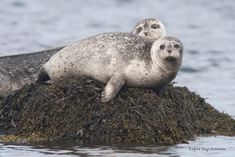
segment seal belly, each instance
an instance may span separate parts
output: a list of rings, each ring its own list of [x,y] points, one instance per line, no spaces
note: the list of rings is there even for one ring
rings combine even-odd
[[[82,71],[84,75],[89,76],[103,83],[107,83],[112,76],[117,75],[122,75],[125,65],[125,63],[121,64],[122,61],[121,60],[114,57],[105,58],[105,56],[99,58],[97,58],[91,62],[87,62]]]
[[[136,86],[140,87],[145,86],[149,84],[150,87],[152,83],[151,78],[151,70],[150,65],[146,64],[147,63],[142,61],[136,60],[132,60],[129,65],[125,68],[125,75],[126,85],[130,87],[136,87]]]

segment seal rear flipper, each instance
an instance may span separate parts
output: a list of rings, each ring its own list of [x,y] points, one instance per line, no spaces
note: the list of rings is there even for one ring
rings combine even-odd
[[[113,76],[108,82],[102,93],[102,102],[108,102],[114,99],[119,92],[121,88],[122,88],[125,83],[125,82],[122,77]]]
[[[37,79],[36,79],[35,83],[42,83],[46,81],[51,80],[51,79],[45,70],[44,67],[42,67],[39,72]]]

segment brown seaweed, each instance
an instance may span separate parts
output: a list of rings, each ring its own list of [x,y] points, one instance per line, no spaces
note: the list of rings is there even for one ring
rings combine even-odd
[[[228,114],[221,113],[214,108],[194,92],[190,92],[186,87],[176,87],[169,84],[159,95],[153,90],[138,88],[123,88],[118,96],[112,102],[106,103],[102,103],[100,97],[101,92],[104,86],[100,83],[94,80],[85,77],[78,80],[68,80],[51,84],[34,84],[28,85],[5,98],[0,103],[0,131],[7,135],[15,135],[19,137],[28,137],[31,141],[46,140],[51,140],[66,137],[75,137],[82,141],[101,143],[129,143],[152,144],[175,144],[192,138],[196,135],[235,135],[235,120],[231,118]],[[3,136],[0,140],[7,142],[12,140],[10,140]],[[17,141],[10,136],[13,141]]]

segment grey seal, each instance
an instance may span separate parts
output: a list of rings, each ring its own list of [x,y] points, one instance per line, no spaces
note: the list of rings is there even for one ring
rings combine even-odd
[[[143,87],[160,89],[172,81],[175,77],[181,65],[183,54],[183,44],[177,38],[171,37],[163,37],[157,40],[152,40],[135,35],[131,33],[125,33],[118,32],[114,33],[105,33],[90,37],[68,46],[63,49],[56,54],[46,63],[42,66],[36,82],[44,82],[50,80],[54,81],[83,76],[89,76],[107,85],[102,92],[102,102],[108,102],[113,100],[121,88],[125,85],[129,87]]]
[[[39,52],[36,52],[28,54],[23,54],[15,55],[0,57],[0,99],[1,97],[5,97],[8,95],[12,92],[21,88],[27,84],[30,84],[34,82],[42,65],[46,63],[51,57],[52,55],[56,53],[63,48],[59,47],[57,48],[44,50]]]
[[[141,36],[151,39],[155,39],[156,40],[162,37],[166,36],[166,30],[164,25],[159,19],[149,18],[148,19],[144,19],[137,23],[134,27],[131,33]]]

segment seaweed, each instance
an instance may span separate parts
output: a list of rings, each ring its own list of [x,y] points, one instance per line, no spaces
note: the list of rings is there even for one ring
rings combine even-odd
[[[16,141],[17,138],[12,138],[12,135],[26,138],[30,141],[50,140],[54,140],[66,137],[75,137],[82,141],[96,143],[112,143],[110,144],[123,143],[156,144],[173,144],[185,141],[191,139],[197,135],[235,135],[235,120],[228,115],[218,111],[197,94],[189,91],[187,87],[178,87],[171,84],[166,87],[160,94],[153,90],[142,88],[123,88],[115,99],[108,103],[102,103],[100,97],[104,85],[92,79],[85,77],[76,80],[65,80],[61,82],[42,84],[35,84],[27,85],[0,101],[0,131],[6,135],[0,138],[0,141]]]

